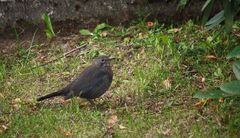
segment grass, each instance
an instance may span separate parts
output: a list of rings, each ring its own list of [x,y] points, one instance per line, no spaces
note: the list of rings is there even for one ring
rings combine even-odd
[[[189,21],[189,22],[179,27],[175,27],[160,25],[156,21],[152,27],[147,27],[145,23],[141,22],[128,27],[112,27],[102,30],[97,35],[80,37],[79,35],[80,40],[74,41],[74,38],[70,39],[68,44],[63,45],[61,38],[56,38],[50,45],[43,42],[31,42],[32,38],[29,38],[29,45],[22,45],[25,43],[19,43],[20,50],[13,52],[11,56],[1,54],[0,67],[0,99],[0,137],[103,137],[101,136],[127,137],[238,137],[240,122],[239,98],[226,98],[223,103],[215,100],[201,107],[195,106],[198,100],[191,98],[193,94],[199,91],[214,87],[226,81],[233,79],[233,75],[230,69],[232,62],[225,59],[226,54],[237,44],[237,37],[233,35],[227,38],[216,30],[205,32],[198,26]],[[75,98],[64,104],[59,104],[59,98],[49,100],[39,103],[36,102],[36,97],[56,90],[63,87],[78,75],[85,67],[91,63],[92,58],[100,54],[107,54],[119,58],[113,63],[114,77],[113,84],[108,92],[101,98],[96,101],[98,107],[91,107],[89,103],[82,99]],[[65,52],[65,49],[72,49],[72,47],[84,42],[88,44],[88,50],[73,53],[70,57],[64,57],[53,63],[48,64],[45,66],[38,66],[43,63],[61,55]],[[112,116],[117,116],[116,120],[111,120]],[[209,55],[214,56],[214,58],[209,58]],[[115,122],[111,127],[111,121]]]

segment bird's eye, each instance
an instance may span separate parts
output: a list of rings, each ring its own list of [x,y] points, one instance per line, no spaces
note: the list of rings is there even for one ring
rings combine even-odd
[[[101,59],[102,62],[106,61],[104,60],[106,59]]]

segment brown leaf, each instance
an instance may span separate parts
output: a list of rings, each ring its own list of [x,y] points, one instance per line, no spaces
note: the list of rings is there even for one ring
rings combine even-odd
[[[201,76],[200,76],[196,78],[199,80],[197,81],[204,82],[205,82],[205,77]]]
[[[168,89],[171,88],[171,81],[169,77],[167,79],[163,81],[163,84],[167,90]]]
[[[174,28],[167,31],[170,32],[176,33],[180,31],[182,29],[180,28]]]
[[[170,131],[172,131],[170,129],[166,129],[166,130],[162,132],[163,135],[168,136],[170,135]]]
[[[16,98],[12,100],[12,104],[14,108],[18,110],[20,107],[21,109],[21,102],[22,102],[20,98]]]
[[[12,100],[12,103],[15,104],[21,103],[21,99],[19,98],[14,98],[16,99]]]
[[[202,107],[203,106],[205,102],[201,100],[202,101],[199,101],[193,105],[196,107]]]
[[[7,130],[9,128],[5,125],[1,125],[0,128],[0,134]]]
[[[208,100],[203,100],[199,101],[193,105],[196,107],[202,107],[208,103],[209,103],[213,100],[211,99],[206,99]]]
[[[64,135],[67,136],[72,136],[72,133],[69,131],[64,131]]]
[[[217,59],[216,56],[212,55],[207,55],[206,58],[214,60]]]
[[[224,101],[224,98],[220,98],[219,101],[221,103],[225,102]]]
[[[138,35],[139,40],[140,39],[144,38],[144,35],[141,31]]]
[[[107,127],[110,128],[112,128],[118,121],[118,117],[115,115],[114,115],[110,116],[110,117],[107,122],[108,122],[108,123]]]
[[[14,104],[13,107],[17,110],[21,108],[21,105],[19,104]]]
[[[108,33],[107,31],[104,31],[100,33],[100,36],[105,37],[109,34]]]
[[[120,124],[119,127],[121,129],[126,129],[126,127]]]

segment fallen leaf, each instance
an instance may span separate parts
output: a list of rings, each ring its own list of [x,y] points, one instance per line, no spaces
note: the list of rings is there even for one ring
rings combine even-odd
[[[14,104],[13,107],[17,110],[21,108],[21,105],[19,104]]]
[[[221,103],[225,102],[224,101],[224,98],[220,98],[219,101]]]
[[[208,100],[203,100],[199,101],[193,105],[196,107],[202,107],[208,103],[209,103],[213,100],[211,99],[206,99]]]
[[[9,128],[5,125],[1,125],[0,128],[0,134],[7,130]]]
[[[201,76],[199,76],[198,75],[197,80],[203,83],[204,81],[205,83],[205,77]]]
[[[9,87],[12,83],[8,81],[7,80],[7,84]]]
[[[174,28],[167,31],[169,32],[172,33],[170,32],[176,33],[180,31],[182,29],[180,28]]]
[[[166,136],[169,136],[170,134],[170,129],[168,129],[162,132],[162,134]]]
[[[5,130],[7,130],[7,126],[6,125],[2,125],[2,128]]]
[[[20,103],[21,101],[21,99],[20,98],[16,98],[11,102],[14,104]]]
[[[107,122],[108,122],[108,128],[112,128],[117,122],[118,121],[118,117],[115,115],[114,115],[110,116],[110,117]]]
[[[205,78],[204,77],[200,77],[201,82],[205,82]]]
[[[100,36],[105,37],[109,34],[108,33],[107,31],[104,31],[100,33]]]
[[[144,38],[144,35],[141,31],[138,35],[139,40],[140,39]]]
[[[169,77],[167,79],[163,81],[163,84],[167,90],[168,89],[171,88],[171,81]]]
[[[64,135],[67,136],[72,136],[72,133],[69,131],[64,131]]]
[[[202,101],[198,101],[198,102],[194,104],[194,106],[199,107],[203,106],[204,104],[205,103],[201,100]]]
[[[121,129],[126,129],[126,127],[120,124],[119,127]]]
[[[216,56],[212,55],[208,55],[207,57],[206,55],[206,58],[214,60],[217,59]]]

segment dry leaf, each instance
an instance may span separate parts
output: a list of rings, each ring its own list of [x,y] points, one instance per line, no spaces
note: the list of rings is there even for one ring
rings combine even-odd
[[[145,36],[144,35],[141,31],[138,35],[138,38],[141,39]]]
[[[107,121],[107,129],[103,136],[103,137],[108,136],[108,137],[112,137],[114,133],[114,127],[113,129],[114,125],[118,122],[118,117],[115,115],[111,115]]]
[[[217,60],[216,56],[212,55],[208,55],[207,57],[206,55],[206,58],[215,60],[216,58]]]
[[[104,31],[100,33],[100,36],[105,37],[109,34],[108,33],[107,31]]]
[[[180,28],[175,28],[171,29],[167,32],[171,32],[176,33],[180,31],[182,29]]]
[[[202,101],[199,101],[193,105],[196,107],[202,107],[204,105],[204,101],[200,100]]]
[[[162,132],[162,134],[166,136],[169,136],[170,134],[170,129],[168,129]]]
[[[2,125],[2,128],[5,130],[7,130],[7,126],[6,125]]]
[[[126,129],[126,127],[120,124],[119,127],[121,129]]]
[[[13,107],[17,110],[21,108],[21,105],[19,104],[14,104]]]
[[[203,83],[204,81],[205,83],[205,77],[201,76],[199,76],[198,75],[197,80]]]
[[[221,103],[225,102],[224,101],[224,98],[220,98],[219,101]]]
[[[110,118],[108,120],[108,128],[112,128],[117,122],[118,121],[118,117],[115,115],[114,115],[110,116]]]
[[[205,82],[205,78],[204,77],[200,77],[201,82]]]
[[[167,79],[163,81],[163,84],[166,89],[172,88],[171,87],[171,81],[169,77]]]
[[[206,100],[202,100],[194,104],[195,107],[202,107],[208,103],[212,101],[212,99],[208,99]]]
[[[7,80],[7,85],[10,86],[11,86],[12,83],[8,81]]]
[[[21,99],[20,98],[16,98],[11,102],[14,104],[20,103],[21,101]]]
[[[67,136],[72,136],[72,133],[69,131],[64,131],[64,135]]]
[[[4,132],[4,131],[8,129],[9,128],[5,125],[1,125],[0,128],[0,134]]]

